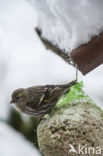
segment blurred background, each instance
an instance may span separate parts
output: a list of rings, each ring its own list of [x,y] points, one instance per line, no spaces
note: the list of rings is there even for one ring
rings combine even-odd
[[[37,13],[30,3],[26,0],[0,0],[0,156],[7,156],[38,156],[42,155],[37,150],[38,146],[36,134],[36,129],[38,124],[38,120],[34,118],[31,118],[26,115],[19,113],[14,107],[9,104],[11,94],[15,89],[29,87],[34,85],[49,84],[60,84],[67,83],[75,79],[75,69],[69,65],[64,62],[64,61],[49,50],[46,50],[44,46],[41,42],[34,30],[37,24]],[[103,64],[88,74],[84,76],[79,72],[79,81],[83,81],[84,85],[84,89],[89,96],[93,99],[96,104],[103,108]]]

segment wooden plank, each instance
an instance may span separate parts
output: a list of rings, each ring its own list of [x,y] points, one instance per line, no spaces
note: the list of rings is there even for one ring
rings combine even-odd
[[[83,74],[84,75],[88,73],[103,63],[103,33],[100,34],[100,35],[93,38],[88,44],[84,45],[83,45],[80,47],[74,50],[70,53],[70,55],[75,63],[76,63],[78,68]]]

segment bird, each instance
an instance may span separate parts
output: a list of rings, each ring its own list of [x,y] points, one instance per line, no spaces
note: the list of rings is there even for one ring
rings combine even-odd
[[[35,86],[27,88],[21,88],[14,90],[11,96],[11,99],[10,104],[15,104],[18,109],[22,112],[31,116],[36,117],[41,117],[46,114],[49,114],[54,106],[55,106],[58,101],[61,97],[61,96],[65,94],[69,91],[70,87],[76,84],[77,82],[78,81],[73,81],[67,84],[59,85],[45,85]]]

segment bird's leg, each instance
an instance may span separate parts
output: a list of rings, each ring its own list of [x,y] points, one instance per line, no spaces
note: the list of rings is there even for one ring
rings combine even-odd
[[[41,120],[46,119],[49,117],[49,114],[45,114],[47,115],[42,115],[39,119],[38,123],[42,122],[41,121]],[[49,111],[49,113],[50,113],[50,112]]]
[[[44,118],[43,114],[39,119],[38,121],[38,125],[41,121],[41,120],[45,119]]]
[[[43,117],[42,115],[39,119],[38,124],[40,123],[43,118]]]

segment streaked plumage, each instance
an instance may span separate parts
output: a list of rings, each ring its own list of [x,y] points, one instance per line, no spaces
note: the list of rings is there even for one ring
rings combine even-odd
[[[12,95],[12,99],[10,103],[15,103],[18,108],[23,112],[30,115],[37,117],[44,115],[50,112],[51,110],[56,104],[62,95],[66,93],[70,87],[76,84],[77,82],[75,81],[71,81],[73,82],[63,85],[50,85],[40,86],[36,86],[25,89],[21,88],[14,91]]]

